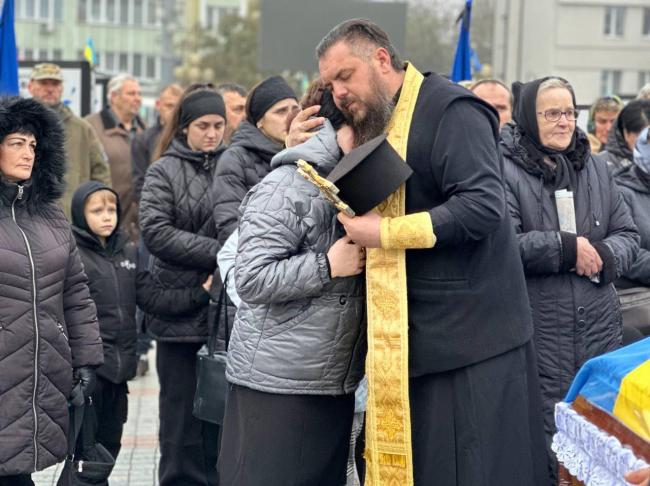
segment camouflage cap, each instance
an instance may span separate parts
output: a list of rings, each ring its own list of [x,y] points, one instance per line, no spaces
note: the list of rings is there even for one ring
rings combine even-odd
[[[30,80],[41,80],[50,79],[52,80],[63,81],[63,78],[60,67],[58,65],[51,63],[42,63],[35,65],[30,76]]]

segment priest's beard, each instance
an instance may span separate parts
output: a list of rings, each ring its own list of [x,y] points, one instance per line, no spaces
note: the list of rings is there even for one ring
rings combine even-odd
[[[358,98],[348,99],[343,100],[341,111],[355,131],[355,146],[358,146],[384,133],[394,109],[394,102],[385,85],[379,81],[378,76],[374,76],[370,78],[371,90],[374,94],[373,100],[362,100]],[[362,113],[349,111],[346,106],[353,101],[364,106],[365,110]]]

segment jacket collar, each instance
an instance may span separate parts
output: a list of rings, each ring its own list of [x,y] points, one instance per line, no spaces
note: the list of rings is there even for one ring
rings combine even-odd
[[[114,112],[112,110],[109,105],[105,105],[100,112],[100,116],[104,129],[108,130],[117,128],[125,131]],[[143,130],[145,126],[144,122],[136,115],[133,120],[133,126],[137,130]]]

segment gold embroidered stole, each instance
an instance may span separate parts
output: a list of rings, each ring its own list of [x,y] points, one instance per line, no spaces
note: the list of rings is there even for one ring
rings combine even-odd
[[[366,449],[367,471],[366,484],[373,486],[413,486],[413,477],[408,369],[408,316],[405,250],[368,249],[366,267],[368,325],[368,351],[366,363],[369,390],[366,413]],[[406,159],[409,130],[419,90],[424,77],[409,63],[399,99],[388,128],[388,141],[402,158]],[[376,208],[385,217],[397,217],[405,215],[405,186],[403,185]]]

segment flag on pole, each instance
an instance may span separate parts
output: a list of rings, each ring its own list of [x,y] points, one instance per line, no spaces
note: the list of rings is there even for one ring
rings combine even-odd
[[[93,40],[91,37],[88,37],[85,45],[84,52],[84,58],[89,62],[92,68],[96,64],[97,60],[97,56]]]
[[[15,39],[14,20],[14,0],[0,0],[0,95],[19,95],[18,70],[18,59]]]
[[[456,82],[472,79],[471,62],[470,29],[471,14],[472,0],[466,0],[465,7],[459,19],[462,19],[462,23],[451,73],[451,81]]]

